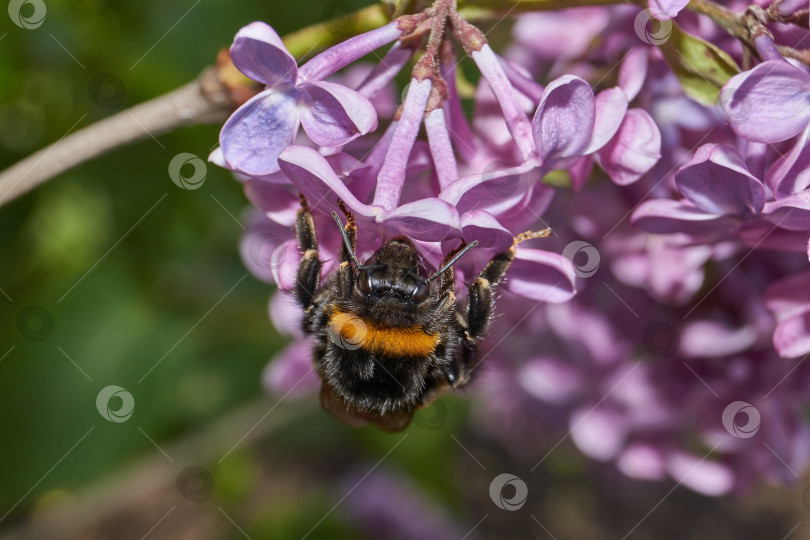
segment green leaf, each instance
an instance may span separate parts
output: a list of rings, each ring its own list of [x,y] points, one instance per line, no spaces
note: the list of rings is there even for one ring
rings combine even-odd
[[[681,83],[687,95],[694,100],[705,105],[712,105],[716,103],[722,86],[734,75],[741,71],[734,60],[726,53],[712,44],[681,30],[676,24],[667,21],[660,24],[667,25],[672,24],[672,31],[666,42],[659,44],[659,48]]]

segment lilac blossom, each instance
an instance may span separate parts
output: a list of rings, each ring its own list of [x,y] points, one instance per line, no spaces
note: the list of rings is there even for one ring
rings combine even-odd
[[[357,92],[344,86],[321,80],[340,67],[336,59],[351,61],[397,38],[399,31],[394,23],[372,33],[363,40],[342,47],[340,51],[319,55],[299,71],[295,60],[287,51],[277,33],[268,25],[258,22],[247,26],[238,32],[230,51],[232,60],[238,69],[248,77],[266,85],[266,89],[254,97],[237,110],[223,126],[220,141],[223,161],[235,171],[255,177],[265,176],[278,170],[277,158],[281,151],[292,143],[301,123],[309,138],[316,144],[329,147],[342,146],[357,137],[373,131],[377,126],[377,114],[369,100]]]
[[[277,285],[270,307],[272,324],[294,341],[273,359],[264,373],[265,386],[274,394],[305,398],[317,389],[297,307],[288,298],[300,256],[292,228],[301,192],[312,207],[326,278],[332,271],[342,241],[330,216],[341,199],[358,222],[358,257],[362,259],[387,239],[402,234],[411,238],[427,264],[435,268],[463,240],[480,242],[454,268],[458,283],[469,283],[493,255],[513,246],[515,234],[552,225],[553,237],[520,244],[496,305],[498,316],[480,352],[489,367],[471,394],[476,418],[528,470],[556,443],[567,439],[587,457],[640,481],[671,481],[711,496],[745,492],[762,480],[784,483],[810,462],[810,432],[801,415],[810,394],[810,367],[797,360],[810,352],[810,273],[807,269],[810,234],[810,77],[806,68],[778,57],[777,37],[756,40],[757,64],[726,81],[716,110],[690,99],[661,53],[633,31],[639,6],[613,6],[521,15],[513,29],[514,43],[498,53],[477,29],[452,12],[443,41],[429,39],[404,91],[393,87],[393,79],[418,50],[426,19],[396,21],[324,51],[299,69],[273,30],[258,22],[239,32],[231,53],[237,68],[268,87],[227,120],[212,160],[238,173],[254,210],[241,246],[245,265],[259,278]],[[732,432],[722,420],[729,403],[747,401],[763,417],[758,431],[748,439]],[[679,26],[744,60],[733,39],[706,22],[680,15]],[[457,44],[482,74],[473,93],[472,119],[465,114],[469,92],[459,84]],[[359,76],[348,76],[359,56],[393,42],[380,63]],[[649,13],[662,21],[679,16],[687,1],[649,0]],[[586,272],[567,248],[584,242],[599,254],[595,269]],[[402,517],[380,510],[380,520],[366,524],[376,530],[405,527]],[[391,107],[390,96],[403,95],[402,103]],[[742,10],[749,4],[735,0],[730,7]],[[460,303],[467,292],[458,286]]]

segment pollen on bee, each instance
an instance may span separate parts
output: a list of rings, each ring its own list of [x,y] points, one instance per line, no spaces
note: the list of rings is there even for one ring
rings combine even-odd
[[[354,313],[337,310],[331,315],[328,326],[328,331],[330,338],[335,344],[344,349],[353,350],[362,349],[376,355],[380,355],[400,357],[423,357],[432,353],[439,341],[439,334],[427,333],[421,325],[406,327],[391,326],[360,317]]]

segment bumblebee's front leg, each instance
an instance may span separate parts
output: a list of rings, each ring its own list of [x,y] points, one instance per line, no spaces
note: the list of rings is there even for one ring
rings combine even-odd
[[[295,226],[298,245],[303,255],[298,267],[294,292],[296,298],[306,312],[312,305],[314,296],[319,284],[320,275],[322,263],[319,257],[318,247],[314,222],[304,194],[299,194],[301,206],[297,213]]]
[[[494,294],[496,286],[500,283],[504,275],[511,265],[515,257],[517,244],[529,239],[547,237],[552,231],[548,228],[541,231],[522,233],[515,237],[513,245],[510,249],[495,255],[478,275],[468,290],[466,321],[459,315],[459,321],[464,331],[462,353],[462,379],[468,379],[477,364],[471,365],[474,350],[478,341],[485,333],[492,319],[494,307]]]

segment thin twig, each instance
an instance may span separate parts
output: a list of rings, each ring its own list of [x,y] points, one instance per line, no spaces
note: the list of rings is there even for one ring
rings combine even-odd
[[[126,144],[173,130],[183,126],[224,121],[235,106],[214,68],[209,68],[194,81],[165,95],[113,115],[65,137],[31,155],[0,173],[0,207],[46,181],[80,164]]]

